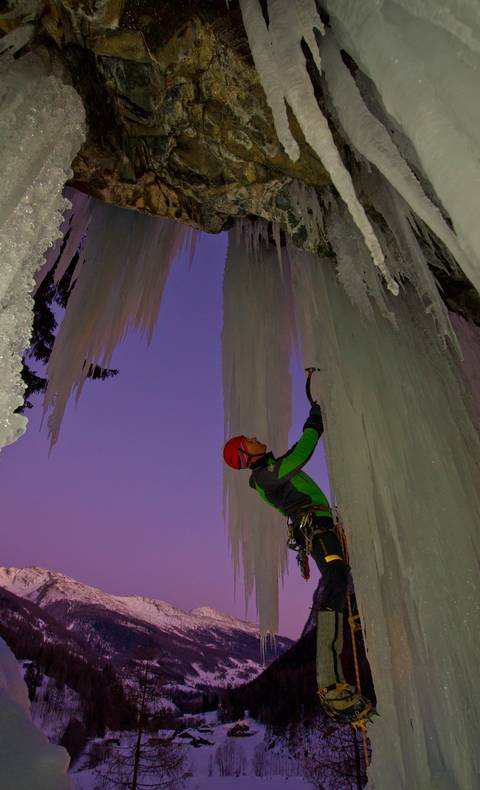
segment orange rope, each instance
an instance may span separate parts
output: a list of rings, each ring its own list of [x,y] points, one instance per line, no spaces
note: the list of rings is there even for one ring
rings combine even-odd
[[[358,659],[356,646],[355,629],[354,618],[352,612],[351,593],[348,594],[348,603],[349,621],[352,641],[354,662],[356,683],[357,687],[359,693],[362,694],[361,682]]]
[[[358,626],[355,626],[355,617],[353,616],[352,601],[352,594],[348,592],[348,605],[349,621],[353,651],[356,683],[359,694],[362,694],[361,682],[356,643],[356,638],[355,633],[357,629],[362,630],[359,616],[358,618],[359,622]],[[349,556],[347,543],[345,534],[339,520],[337,520],[336,526],[340,539],[345,561],[349,563]],[[365,768],[367,771],[369,764],[368,750],[365,730],[361,729],[363,747],[365,764]],[[338,519],[338,511],[337,518]]]

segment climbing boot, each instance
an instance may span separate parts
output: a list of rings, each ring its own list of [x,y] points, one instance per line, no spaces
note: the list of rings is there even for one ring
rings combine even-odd
[[[321,688],[318,692],[321,704],[328,716],[340,723],[348,723],[355,727],[364,728],[366,724],[376,712],[371,702],[365,697],[357,692],[354,687],[346,683],[336,683],[327,687]]]

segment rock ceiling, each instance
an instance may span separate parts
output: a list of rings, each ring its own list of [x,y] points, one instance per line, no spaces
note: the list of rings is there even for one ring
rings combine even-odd
[[[84,100],[88,119],[88,137],[73,165],[72,186],[108,202],[178,220],[211,233],[230,227],[236,217],[256,216],[282,223],[297,244],[303,246],[305,230],[297,209],[291,202],[288,189],[294,179],[318,188],[330,181],[320,161],[306,143],[294,117],[290,117],[291,127],[300,145],[301,157],[293,164],[277,140],[271,113],[254,67],[237,3],[228,4],[223,0],[62,0],[0,0],[0,32],[6,32],[25,22],[34,22],[35,36],[30,45],[45,52],[69,77]],[[480,322],[480,298],[461,273],[439,274],[450,306]]]
[[[35,43],[44,45],[64,62],[88,112],[89,136],[74,164],[73,185],[106,201],[183,221],[206,231],[217,232],[231,224],[232,218],[251,214],[291,225],[287,217],[289,208],[288,187],[293,177],[317,186],[328,181],[322,164],[305,142],[299,162],[292,163],[276,138],[272,117],[252,61],[238,8],[229,11],[224,0],[198,2],[118,0],[103,3],[64,1],[47,3],[40,16]],[[292,118],[299,140],[303,136]]]

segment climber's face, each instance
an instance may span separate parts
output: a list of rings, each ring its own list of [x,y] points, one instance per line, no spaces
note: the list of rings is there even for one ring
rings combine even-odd
[[[245,441],[247,448],[248,453],[255,456],[260,455],[266,453],[267,448],[265,444],[259,441],[258,441],[256,437],[250,437],[252,438],[245,437]]]

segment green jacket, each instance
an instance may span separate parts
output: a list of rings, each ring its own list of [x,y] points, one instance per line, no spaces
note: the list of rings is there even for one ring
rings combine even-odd
[[[251,470],[250,484],[268,504],[274,507],[286,516],[292,516],[299,510],[310,505],[319,505],[319,510],[326,509],[322,515],[329,516],[329,503],[327,497],[319,487],[302,469],[312,455],[314,450],[323,431],[323,425],[319,408],[316,406],[316,412],[312,415],[313,409],[304,427],[302,435],[298,442],[281,457],[276,458],[270,452],[252,465]]]

